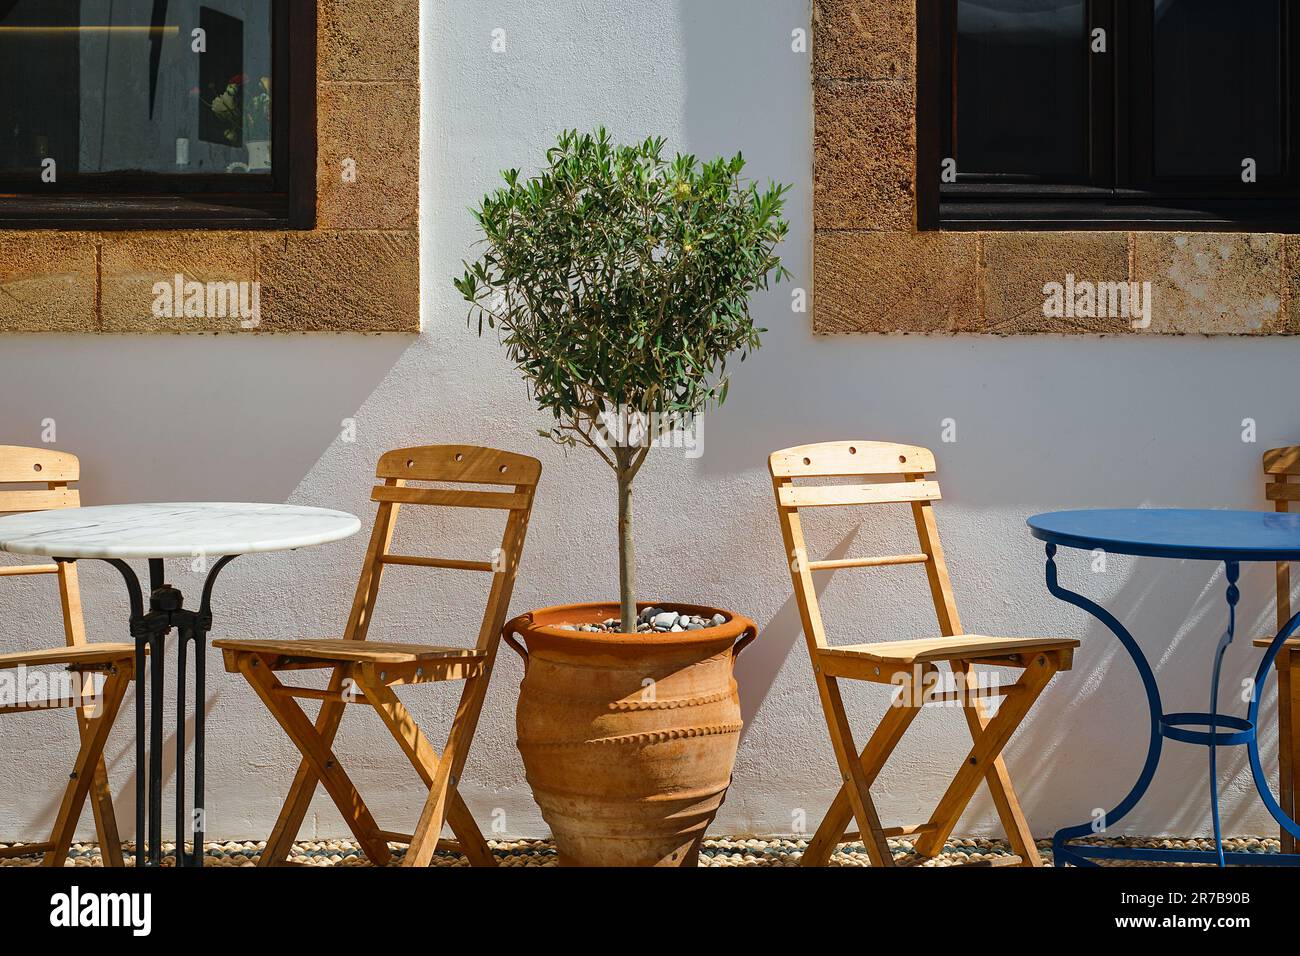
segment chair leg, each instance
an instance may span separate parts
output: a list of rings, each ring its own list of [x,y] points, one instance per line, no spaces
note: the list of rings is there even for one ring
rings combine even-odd
[[[102,755],[95,766],[89,796],[104,867],[122,867],[124,864],[120,834],[116,820],[111,789],[108,778],[106,764]],[[79,739],[83,742],[91,731],[94,718],[94,705],[75,708]],[[93,689],[93,676],[88,673],[79,673],[82,695],[86,694],[88,685]]]
[[[369,859],[376,866],[385,866],[390,858],[389,850],[369,810],[329,746],[295,700],[277,693],[283,686],[273,672],[251,654],[240,659],[238,668],[304,756],[338,808]]]
[[[114,809],[112,792],[108,777],[106,763],[101,755],[94,768],[90,796],[96,831],[104,867],[123,867],[124,863],[121,840]],[[91,726],[79,716],[78,720],[83,742]]]
[[[105,762],[101,756],[95,769],[91,789],[91,798],[97,836],[101,850],[103,865],[107,867],[123,867],[124,861],[121,838],[114,811],[112,793]]]
[[[914,846],[919,856],[932,857],[939,853],[977,789],[978,785],[1059,667],[1059,660],[1056,654],[1043,654],[1036,657],[1007,695],[997,713],[976,738],[973,748],[947,789],[931,818],[933,828],[924,833]]]
[[[43,865],[49,867],[59,867],[64,865],[81,811],[96,778],[96,771],[102,764],[102,754],[132,675],[131,668],[120,668],[117,672],[109,675],[101,691],[102,702],[100,715],[89,722],[87,732],[83,735],[77,759],[63,796],[50,839],[51,848],[45,854]]]
[[[889,757],[921,709],[916,705],[891,705],[861,754],[860,763],[868,788],[872,785]],[[846,785],[842,785],[801,859],[802,866],[826,866],[853,818],[854,811]]]
[[[1003,758],[999,755],[990,762],[985,777],[996,809],[1013,852],[1020,858],[1024,867],[1039,867],[1043,865],[1029,825],[1019,801]],[[977,742],[990,723],[988,709],[983,700],[972,696],[974,666],[968,662],[952,662],[953,675],[961,675],[961,687],[967,692],[963,701],[963,709],[973,742]]]
[[[285,862],[299,833],[315,793],[319,780],[310,762],[304,758],[299,765],[287,796],[258,863],[259,867],[276,866]],[[321,704],[314,726],[316,733],[326,748],[332,747],[346,705],[336,701],[326,701]],[[328,686],[331,691],[340,692],[349,673],[346,668],[336,667]]]
[[[862,841],[874,866],[893,866],[894,862],[870,793],[870,782],[859,758],[836,679],[827,677],[818,670],[816,677],[829,732],[853,815],[858,821]]]
[[[403,863],[403,867],[426,867],[431,861],[448,811],[449,797],[455,791],[476,726],[488,685],[489,667],[482,675],[466,680],[443,754],[436,767],[428,796]]]
[[[413,718],[388,685],[363,679],[361,685],[364,693],[408,758],[427,787],[432,788],[436,781],[440,758]],[[460,843],[463,852],[473,866],[496,866],[497,862],[468,807],[457,790],[453,786],[448,798],[447,821]]]

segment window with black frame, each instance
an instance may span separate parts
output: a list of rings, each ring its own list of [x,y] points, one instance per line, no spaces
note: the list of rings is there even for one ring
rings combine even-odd
[[[0,228],[312,228],[315,218],[315,0],[0,0]]]
[[[1246,228],[1300,232],[1300,97],[1297,86],[1300,75],[1300,0],[921,0],[918,57],[918,219],[923,228]]]

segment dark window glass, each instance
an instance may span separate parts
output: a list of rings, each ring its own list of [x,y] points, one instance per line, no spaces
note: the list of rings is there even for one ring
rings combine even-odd
[[[83,0],[0,0],[0,176],[62,188],[77,188],[85,177],[121,173],[262,178],[269,189],[272,160],[272,5],[263,0]],[[51,159],[55,161],[55,181],[40,179]]]
[[[1300,233],[1300,0],[918,0],[918,223],[921,228],[1020,229],[1232,230]]]
[[[1283,170],[1283,86],[1282,47],[1283,25],[1281,0],[1250,0],[1226,3],[1221,0],[1154,0],[1154,175],[1240,180],[1243,159],[1254,158],[1260,177],[1277,175]]]
[[[1080,178],[1087,168],[1086,145],[1087,90],[1086,6],[1083,0],[958,0],[957,9],[955,156],[962,174],[1013,174],[1060,179]]]

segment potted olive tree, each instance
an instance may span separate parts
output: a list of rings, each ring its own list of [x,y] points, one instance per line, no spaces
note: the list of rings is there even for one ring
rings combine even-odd
[[[613,470],[617,488],[619,601],[553,607],[523,615],[507,625],[506,637],[527,662],[516,716],[519,744],[532,790],[553,832],[563,863],[594,865],[679,865],[696,861],[700,840],[726,794],[742,724],[732,669],[734,656],[757,632],[748,618],[716,608],[663,601],[637,603],[632,486],[652,447],[677,440],[709,406],[727,399],[727,362],[759,347],[761,332],[750,317],[750,297],[787,275],[774,251],[789,231],[782,213],[787,186],[746,183],[742,156],[702,163],[692,156],[665,157],[662,138],[624,147],[600,130],[593,134],[566,131],[547,155],[547,167],[531,179],[512,169],[475,212],[483,237],[481,258],[467,264],[455,286],[471,304],[470,323],[495,328],[537,405],[552,418],[542,435],[565,446],[589,448]]]

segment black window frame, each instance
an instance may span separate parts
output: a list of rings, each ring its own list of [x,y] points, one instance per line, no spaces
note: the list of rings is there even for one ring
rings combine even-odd
[[[1188,180],[1177,183],[1152,181],[1139,173],[1150,168],[1154,131],[1142,137],[1134,133],[1153,116],[1154,82],[1139,75],[1139,69],[1155,69],[1152,32],[1154,0],[1087,0],[1085,37],[1098,28],[1106,30],[1108,53],[1087,55],[1090,110],[1086,118],[1091,182],[1105,185],[1034,182],[1032,177],[972,177],[957,171],[957,183],[941,183],[942,163],[953,154],[957,0],[917,0],[917,226],[923,230],[1111,230],[1240,231],[1300,233],[1300,0],[1282,0],[1284,27],[1278,36],[1282,45],[1284,170],[1278,182],[1234,183]],[[1144,43],[1148,53],[1144,60],[1137,55]]]
[[[30,177],[22,180],[0,176],[0,230],[81,229],[99,231],[157,230],[310,230],[316,227],[317,165],[317,0],[270,0],[272,6],[272,157],[269,192],[263,179],[223,175],[111,172],[78,175],[73,181],[47,189],[33,188]]]

